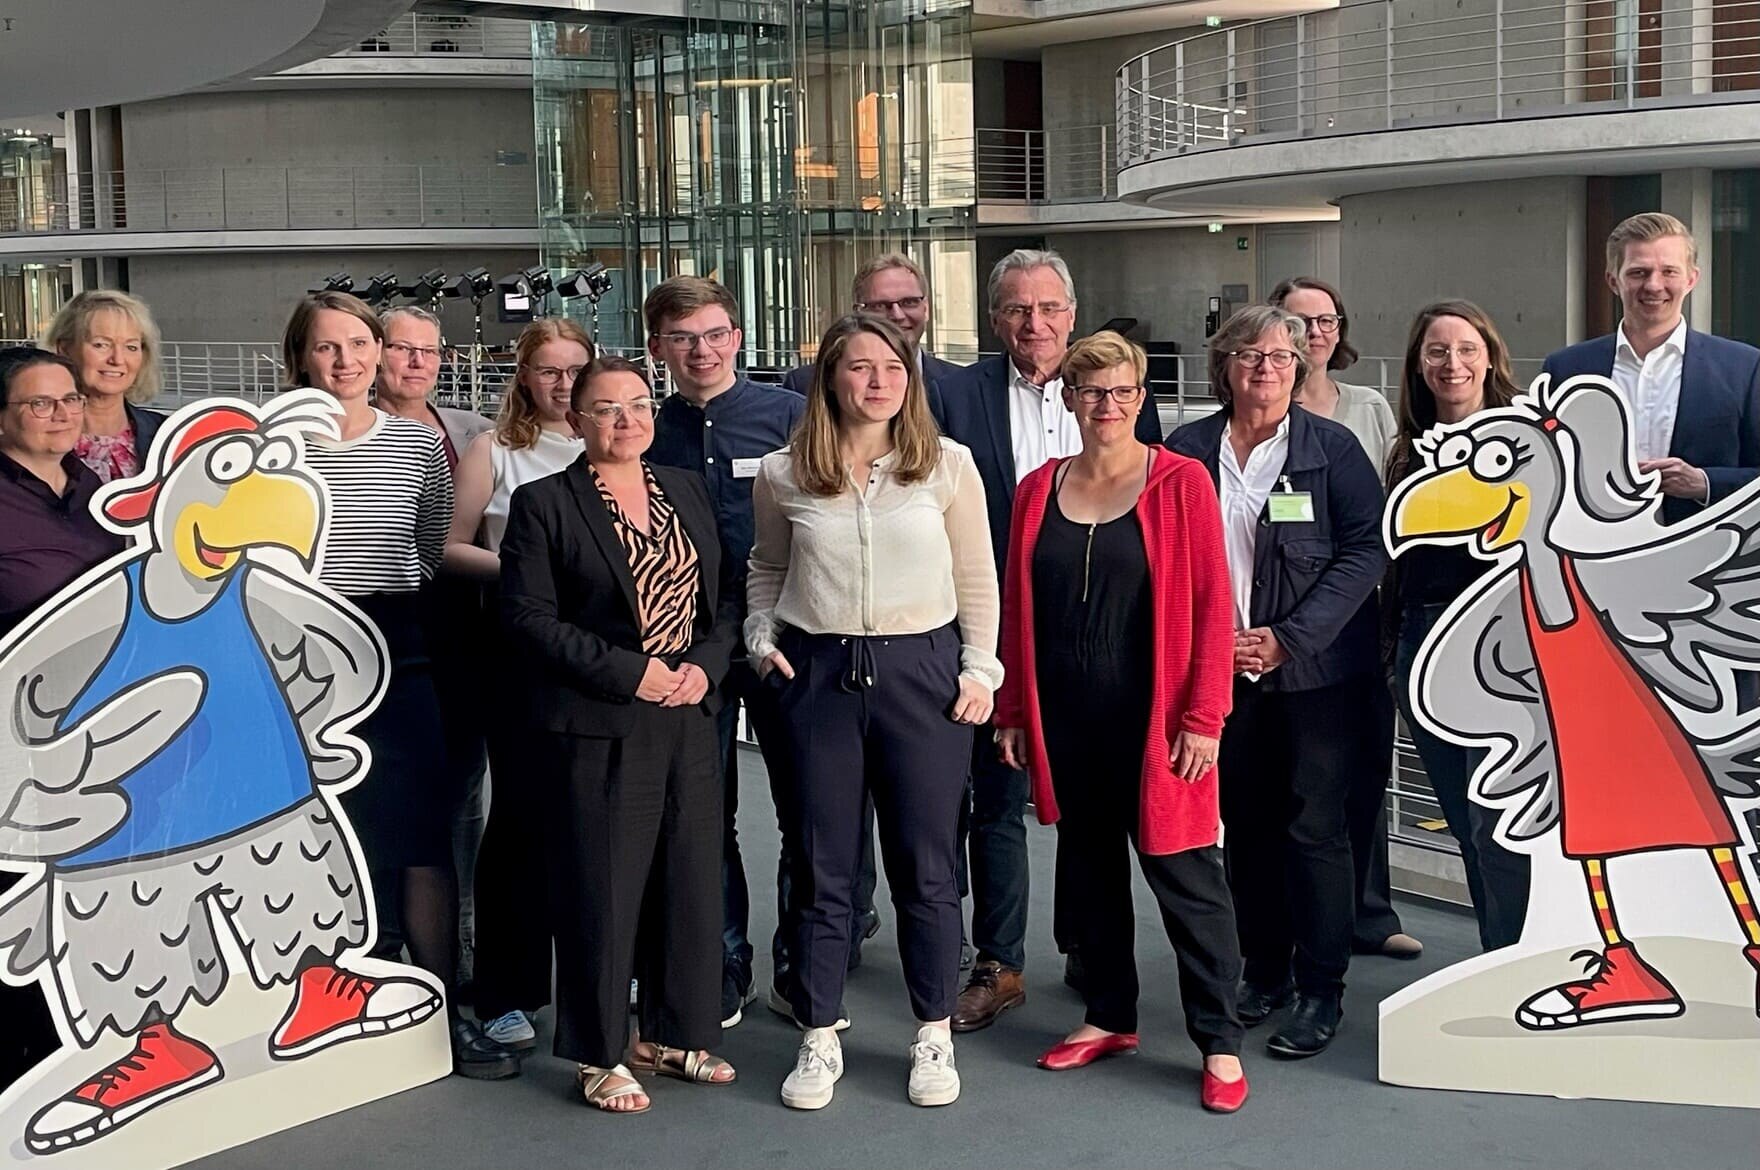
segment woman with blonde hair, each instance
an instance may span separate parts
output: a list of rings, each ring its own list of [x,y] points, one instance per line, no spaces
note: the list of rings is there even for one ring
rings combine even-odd
[[[91,290],[78,294],[56,314],[44,338],[44,347],[72,361],[78,370],[78,384],[86,400],[82,430],[73,452],[105,482],[138,474],[165,415],[145,408],[160,392],[160,332],[145,302],[116,290]]]
[[[791,1006],[806,1035],[780,1094],[790,1108],[815,1109],[828,1105],[844,1067],[836,1027],[850,948],[853,879],[859,862],[865,798],[871,793],[898,920],[902,961],[917,1027],[908,1090],[912,1104],[947,1105],[960,1095],[950,1028],[960,959],[961,915],[955,875],[956,831],[974,728],[988,719],[1003,670],[995,655],[999,600],[982,483],[969,450],[938,434],[911,344],[884,318],[860,313],[836,321],[821,340],[803,418],[787,448],[763,457],[753,491],[755,539],[750,561],[745,641],[759,677],[775,688],[794,791],[779,814],[801,845]]]

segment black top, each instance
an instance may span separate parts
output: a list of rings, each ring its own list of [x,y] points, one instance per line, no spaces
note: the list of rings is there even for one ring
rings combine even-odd
[[[1458,545],[1440,546],[1425,545],[1403,552],[1396,568],[1399,607],[1402,611],[1411,607],[1447,605],[1493,568],[1491,564],[1473,556],[1467,547]]]
[[[1147,694],[1152,668],[1152,597],[1142,532],[1135,510],[1102,524],[1072,522],[1061,510],[1056,490],[1047,499],[1045,516],[1031,560],[1036,667],[1040,689],[1057,692],[1072,684],[1082,687],[1122,687],[1132,693]]]
[[[26,619],[35,608],[78,575],[122,549],[124,540],[102,527],[90,511],[91,500],[102,485],[94,473],[70,452],[60,460],[68,482],[59,497],[48,485],[4,453],[0,455],[0,573],[0,635]]]

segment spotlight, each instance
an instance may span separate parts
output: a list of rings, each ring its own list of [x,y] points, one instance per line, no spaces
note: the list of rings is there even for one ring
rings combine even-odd
[[[497,282],[498,289],[505,295],[522,296],[534,299],[542,299],[555,288],[550,270],[542,266],[534,266],[503,277]]]
[[[611,291],[612,279],[604,263],[594,262],[584,269],[577,270],[557,285],[556,290],[565,299],[589,298],[595,303]]]
[[[325,278],[321,285],[311,287],[308,291],[314,294],[322,292],[351,292],[354,286],[353,278],[345,272],[337,272]]]
[[[394,271],[387,270],[371,277],[367,288],[360,296],[369,306],[382,304],[397,296],[399,281]]]
[[[442,295],[442,289],[449,281],[443,270],[436,268],[422,274],[412,283],[400,287],[399,291],[402,296],[418,303],[427,303],[435,300]]]
[[[442,295],[448,297],[460,297],[467,296],[479,301],[495,290],[495,283],[486,268],[478,267],[462,273],[444,284],[440,290]]]

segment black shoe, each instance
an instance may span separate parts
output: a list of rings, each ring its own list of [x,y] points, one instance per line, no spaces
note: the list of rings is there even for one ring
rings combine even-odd
[[[471,1079],[488,1080],[506,1079],[518,1076],[520,1072],[519,1056],[515,1051],[488,1037],[474,1021],[462,1017],[451,1022],[451,1042],[455,1073]]]
[[[1324,1051],[1332,1041],[1342,1021],[1342,1004],[1338,995],[1316,996],[1298,993],[1291,1016],[1266,1044],[1269,1055],[1286,1059],[1299,1059],[1314,1056]]]
[[[737,959],[729,959],[724,962],[721,1001],[722,1027],[726,1029],[738,1025],[743,1018],[743,1008],[755,999],[754,980],[748,965]]]
[[[1078,951],[1071,951],[1066,956],[1063,980],[1067,986],[1079,992],[1082,992],[1086,977],[1085,966]]]
[[[861,965],[863,943],[877,934],[881,925],[880,917],[876,911],[871,910],[857,916],[855,922],[856,929],[852,942],[846,969],[853,972]]]
[[[1243,980],[1240,986],[1237,1002],[1237,1014],[1243,1026],[1250,1028],[1262,1023],[1273,1013],[1290,1003],[1295,995],[1293,984],[1287,982],[1275,988],[1267,989]]]

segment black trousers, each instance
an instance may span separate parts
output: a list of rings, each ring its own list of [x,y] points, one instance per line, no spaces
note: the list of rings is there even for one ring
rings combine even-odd
[[[488,735],[490,797],[488,818],[475,869],[475,912],[474,1007],[479,1019],[492,1020],[512,1010],[535,1011],[551,1002],[552,953],[544,845],[545,798],[537,761],[532,759],[535,733],[502,720]]]
[[[1351,788],[1347,813],[1352,851],[1356,898],[1353,944],[1366,951],[1378,951],[1385,940],[1404,929],[1392,903],[1388,848],[1387,789],[1392,770],[1395,719],[1392,695],[1386,686],[1376,685],[1367,694],[1372,706],[1360,745],[1363,750]]]
[[[1219,760],[1225,851],[1247,981],[1259,987],[1280,987],[1293,976],[1299,991],[1318,996],[1341,994],[1348,965],[1356,899],[1347,810],[1362,738],[1370,733],[1365,716],[1373,707],[1370,688],[1381,685],[1374,676],[1308,691],[1276,692],[1243,678],[1236,678],[1233,710],[1222,736]]]
[[[683,1049],[708,1049],[721,1037],[721,777],[715,721],[698,706],[667,709],[638,702],[635,728],[622,739],[544,733],[538,741],[546,790],[543,805],[551,919],[557,954],[557,1056],[605,1068],[621,1062],[629,1039],[629,987],[632,976],[640,980],[638,1015],[644,1039]]]
[[[771,673],[795,787],[793,806],[800,850],[792,1007],[806,1026],[833,1025],[843,993],[854,917],[853,889],[860,860],[864,801],[871,795],[898,922],[900,951],[913,1012],[920,1021],[949,1017],[957,992],[961,921],[955,874],[956,829],[974,730],[949,718],[958,692],[959,638],[950,626],[922,635],[866,638],[786,632],[780,646],[797,673],[791,681]]]
[[[1027,773],[1003,765],[994,749],[994,725],[979,727],[971,762],[970,803],[966,826],[970,886],[973,900],[972,939],[979,961],[994,961],[1011,970],[1023,971],[1030,884],[1025,818],[1031,787]]]

